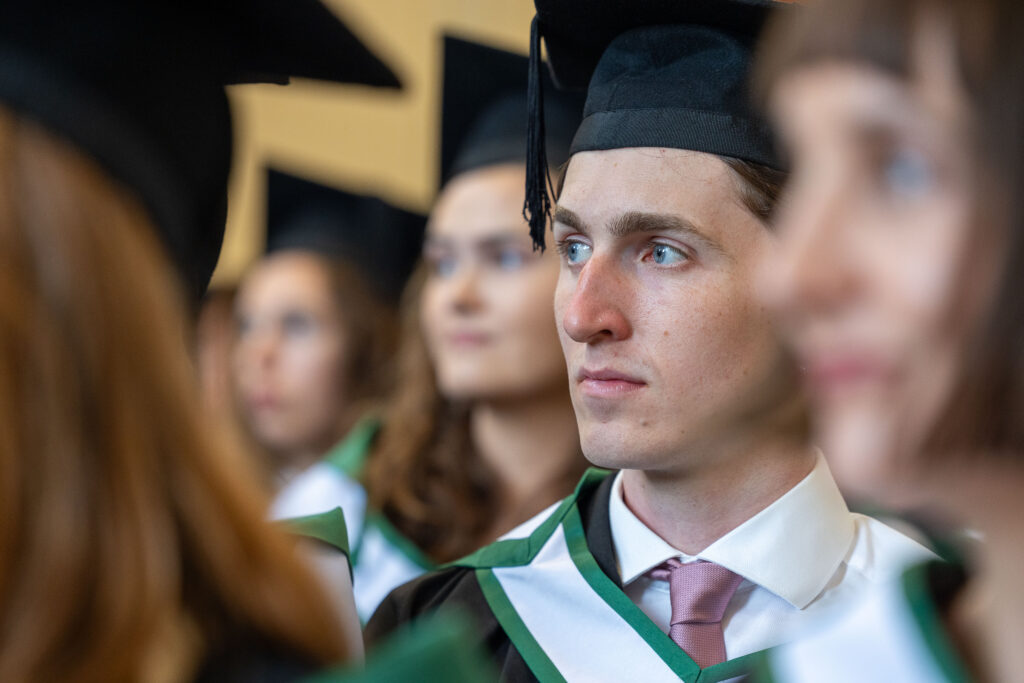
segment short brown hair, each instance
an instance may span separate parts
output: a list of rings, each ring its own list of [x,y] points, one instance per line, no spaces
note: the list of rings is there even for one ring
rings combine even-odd
[[[774,168],[732,157],[718,157],[728,166],[737,181],[739,196],[742,204],[765,224],[770,222],[787,177],[785,172]]]

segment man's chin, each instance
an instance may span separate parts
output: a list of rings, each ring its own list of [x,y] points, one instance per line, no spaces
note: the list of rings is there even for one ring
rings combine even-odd
[[[628,430],[614,430],[603,424],[600,429],[588,430],[581,424],[581,446],[584,455],[593,466],[608,469],[643,469],[652,458],[643,440],[635,437]]]

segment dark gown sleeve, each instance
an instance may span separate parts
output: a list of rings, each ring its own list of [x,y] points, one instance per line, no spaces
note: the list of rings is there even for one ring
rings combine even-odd
[[[500,680],[511,683],[532,682],[537,680],[490,609],[477,580],[475,570],[467,567],[450,567],[426,574],[396,589],[383,601],[367,625],[364,634],[370,649],[403,625],[421,616],[437,612],[456,612],[468,619],[475,628],[476,642],[488,655],[500,674]],[[613,477],[608,475],[597,488],[581,493],[578,502],[590,550],[600,566],[617,585],[621,583],[615,563],[615,555],[611,539],[608,505]]]
[[[298,683],[319,670],[319,666],[307,658],[289,651],[271,642],[256,637],[242,640],[237,638],[209,653],[192,679],[192,683]]]
[[[397,588],[383,601],[368,623],[364,633],[369,650],[407,623],[421,616],[436,613],[458,614],[469,620],[473,626],[477,645],[482,648],[499,672],[499,680],[510,683],[533,682],[537,680],[495,617],[484,597],[476,578],[475,570],[463,567],[453,567],[429,573]]]

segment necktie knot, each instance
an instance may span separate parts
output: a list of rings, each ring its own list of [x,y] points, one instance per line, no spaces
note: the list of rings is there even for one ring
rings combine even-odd
[[[742,581],[742,577],[724,567],[710,562],[700,561],[685,564],[675,559],[670,559],[650,572],[652,579],[669,581],[671,608],[672,608],[670,637],[685,650],[702,668],[723,661],[725,657],[724,640],[720,623],[730,600]]]

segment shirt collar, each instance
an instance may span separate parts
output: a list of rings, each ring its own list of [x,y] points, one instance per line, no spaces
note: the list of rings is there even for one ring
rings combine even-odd
[[[651,569],[671,558],[683,558],[684,562],[695,558],[684,554],[669,544],[648,527],[626,506],[622,493],[622,470],[615,475],[609,502],[609,518],[612,540],[623,585],[628,585]]]
[[[845,557],[854,539],[854,522],[820,452],[815,467],[804,479],[766,508],[710,545],[697,556],[688,556],[670,545],[640,521],[626,505],[622,496],[622,472],[616,475],[610,499],[609,511],[611,532],[623,584],[628,584],[666,560],[675,557],[685,561],[701,559],[717,563],[777,595],[799,609],[806,608],[825,587]]]

